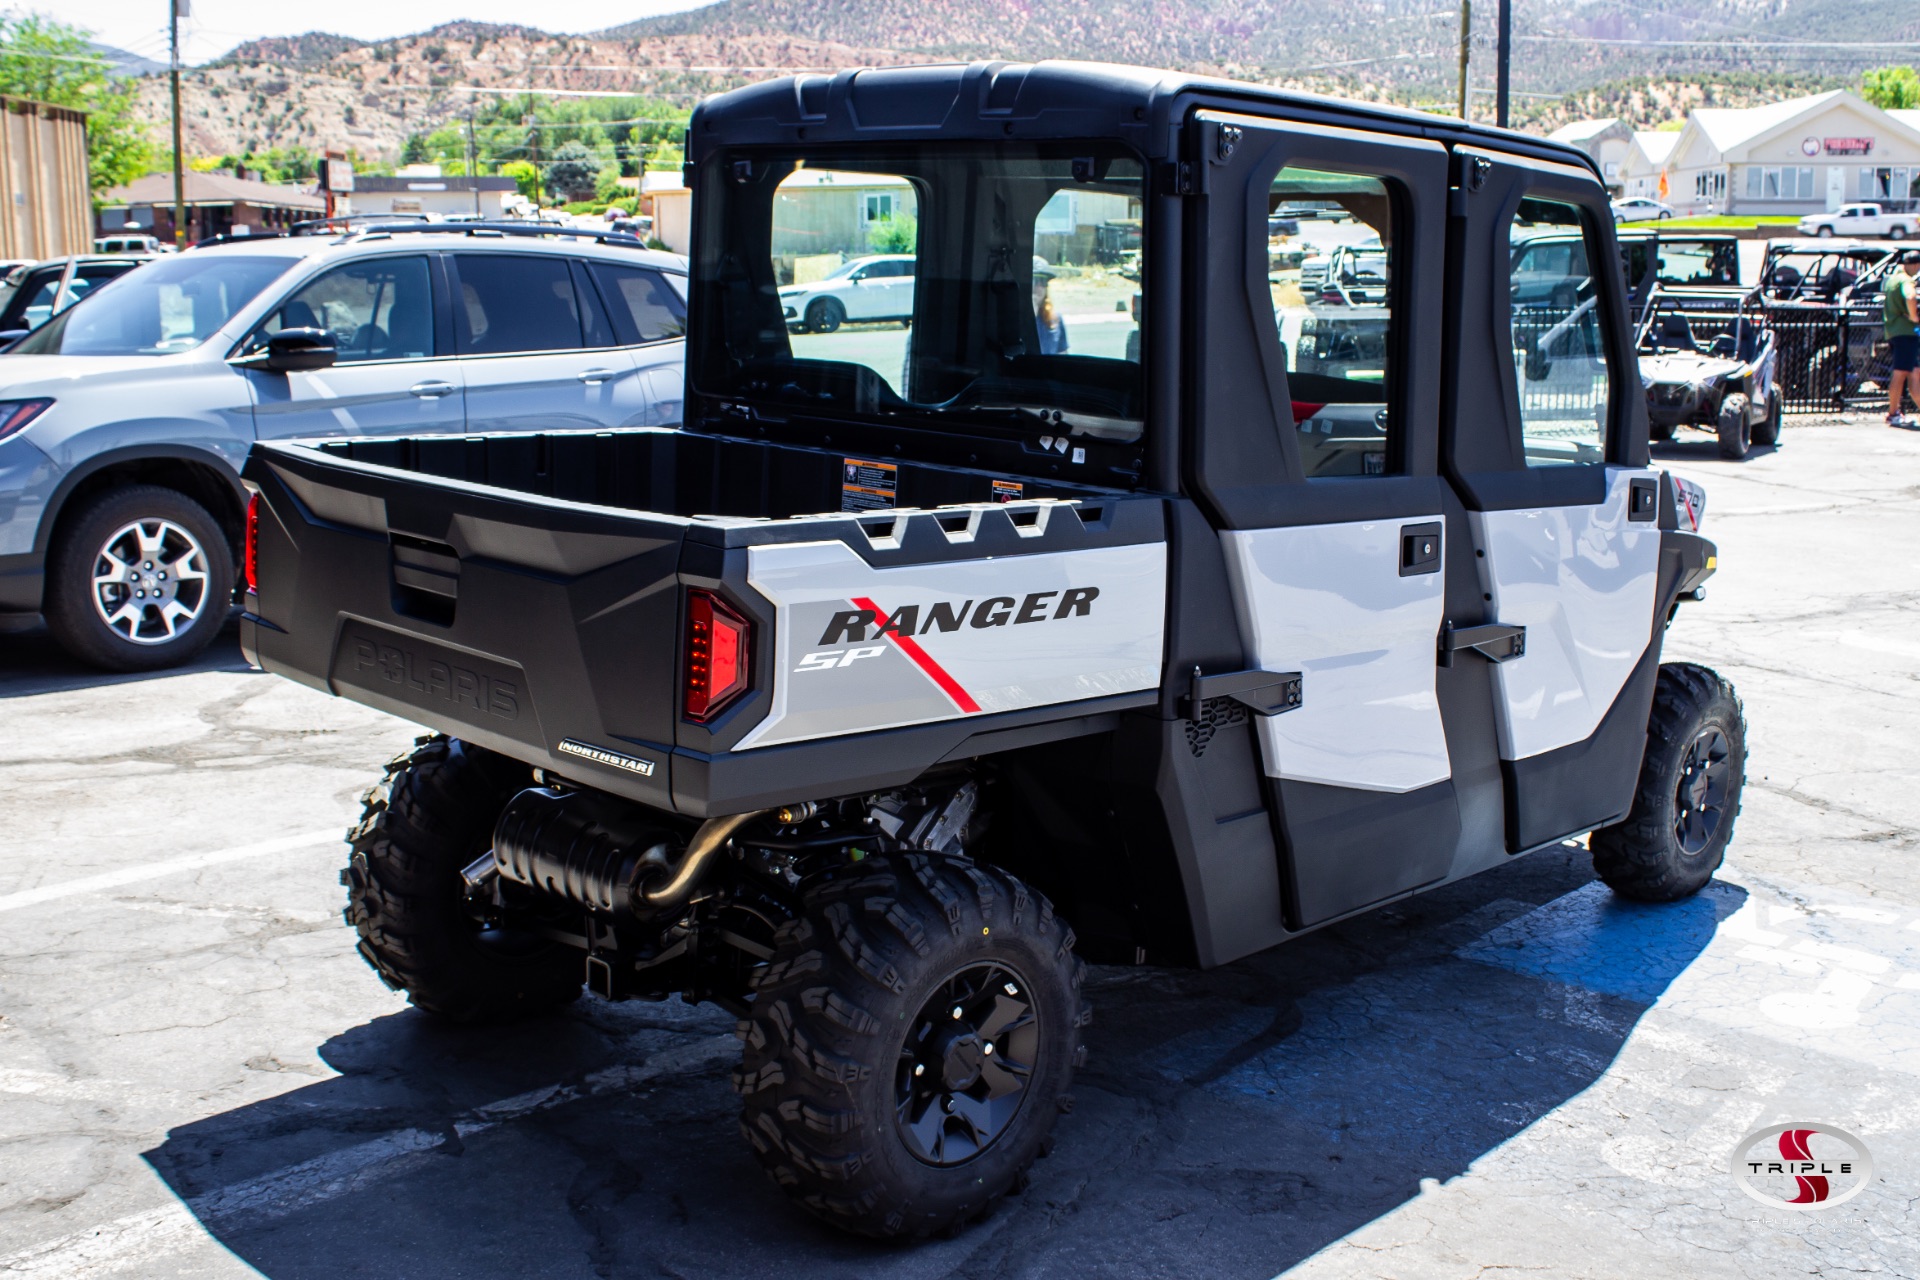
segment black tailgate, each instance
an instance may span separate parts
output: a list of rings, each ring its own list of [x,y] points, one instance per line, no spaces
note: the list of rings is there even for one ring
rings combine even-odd
[[[680,591],[676,574],[687,521],[530,495],[356,462],[304,446],[256,444],[243,474],[262,496],[255,595],[249,596],[241,643],[250,660],[270,671],[670,810],[670,763],[677,707]]]

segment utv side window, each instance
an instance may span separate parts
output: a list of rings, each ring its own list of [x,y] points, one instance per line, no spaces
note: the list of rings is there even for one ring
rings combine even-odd
[[[1308,477],[1385,475],[1398,451],[1389,447],[1395,426],[1391,412],[1395,257],[1392,196],[1385,181],[1369,175],[1287,166],[1271,185],[1268,204],[1268,274],[1304,474]]]
[[[1529,468],[1603,462],[1613,383],[1600,314],[1600,292],[1590,265],[1591,229],[1578,206],[1549,200],[1523,199],[1511,226],[1510,313],[1514,372],[1520,407],[1525,458]]]

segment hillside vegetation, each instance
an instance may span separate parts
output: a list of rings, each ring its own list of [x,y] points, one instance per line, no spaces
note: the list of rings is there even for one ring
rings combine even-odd
[[[721,0],[704,8],[623,25],[591,36],[555,36],[530,27],[456,23],[399,39],[369,42],[321,32],[252,42],[185,77],[185,123],[190,153],[206,156],[344,145],[367,162],[396,163],[410,136],[428,134],[509,93],[560,89],[627,94],[688,107],[708,93],[777,74],[955,58],[1092,57],[1196,71],[1370,99],[1448,108],[1455,100],[1456,12],[1445,0]],[[1543,129],[1594,115],[1619,115],[1645,128],[1701,105],[1741,106],[1858,82],[1861,70],[1893,59],[1875,50],[1832,49],[1813,42],[1920,40],[1920,5],[1909,0],[1516,0],[1515,123]],[[1491,115],[1493,0],[1477,5],[1473,79],[1475,116]],[[167,117],[164,78],[142,82],[141,114],[158,125]]]

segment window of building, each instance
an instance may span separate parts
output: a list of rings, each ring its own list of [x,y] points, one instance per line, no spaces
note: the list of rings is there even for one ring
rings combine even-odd
[[[1268,240],[1269,278],[1304,474],[1309,477],[1385,475],[1394,469],[1393,360],[1396,339],[1393,282],[1395,275],[1394,201],[1387,182],[1375,176],[1288,166],[1275,178],[1269,194],[1268,213],[1298,225],[1298,234]]]
[[[1577,206],[1555,201],[1527,199],[1521,202],[1512,231],[1514,250],[1510,289],[1512,347],[1526,462],[1531,467],[1603,462],[1613,383],[1601,314],[1602,301],[1590,263],[1594,234],[1588,216]]]
[[[1745,193],[1748,198],[1771,200],[1811,200],[1816,198],[1815,170],[1810,167],[1747,166]]]

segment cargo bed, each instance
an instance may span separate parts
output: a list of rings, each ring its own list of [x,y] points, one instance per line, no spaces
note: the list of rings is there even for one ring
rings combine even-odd
[[[1085,732],[1100,717],[1156,700],[1165,610],[1164,516],[1160,499],[762,441],[660,429],[601,433],[431,437],[256,445],[244,477],[260,493],[256,582],[242,624],[242,649],[258,666],[664,809],[700,817],[831,791],[905,783],[939,760]],[[700,724],[682,706],[687,590],[709,591],[751,629],[749,690],[723,713]],[[894,612],[894,635],[874,634]]]

